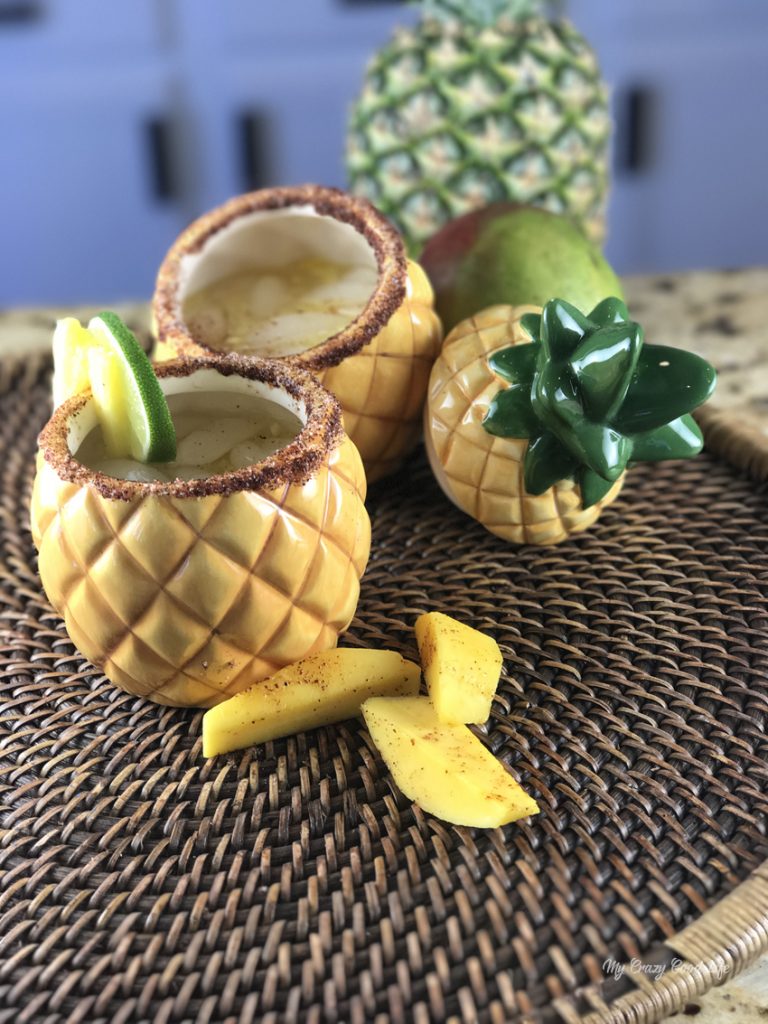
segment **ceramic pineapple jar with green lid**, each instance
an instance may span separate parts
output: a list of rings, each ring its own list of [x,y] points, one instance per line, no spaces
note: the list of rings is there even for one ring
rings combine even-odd
[[[712,395],[716,377],[714,369],[698,356],[672,347],[644,343],[642,327],[631,320],[623,301],[610,297],[586,315],[562,300],[553,299],[542,309],[496,305],[461,323],[450,334],[432,372],[425,421],[425,441],[432,467],[444,491],[458,506],[499,536],[517,543],[554,544],[589,527],[620,492],[626,469],[636,462],[686,458],[698,454],[703,444],[702,433],[690,413]]]
[[[347,164],[352,191],[371,200],[399,226],[413,255],[446,221],[504,198],[540,206],[557,213],[568,213],[595,242],[603,239],[610,123],[606,90],[594,54],[583,37],[565,18],[548,16],[548,5],[541,0],[422,0],[422,20],[413,28],[400,28],[369,64],[363,90],[352,112],[347,146]]]

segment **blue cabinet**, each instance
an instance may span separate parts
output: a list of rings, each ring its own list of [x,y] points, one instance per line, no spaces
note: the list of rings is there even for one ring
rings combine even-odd
[[[569,0],[568,13],[597,50],[605,77],[611,86],[616,126],[607,256],[621,272],[660,271],[702,267],[741,266],[768,262],[768,186],[768,136],[763,129],[768,101],[768,4],[763,0],[736,0],[726,5],[720,0],[623,0],[609,5],[591,0]]]
[[[345,183],[344,152],[348,105],[363,81],[364,57],[358,51],[340,52],[329,61],[326,53],[312,52],[299,56],[274,56],[263,52],[254,57],[236,59],[210,71],[204,80],[190,83],[188,95],[195,113],[198,138],[202,141],[197,160],[203,172],[197,203],[202,210],[234,194],[261,186],[310,182],[343,187]]]
[[[101,0],[0,0],[0,68],[5,72],[13,68],[41,71],[46,69],[102,63],[109,67],[121,62],[145,58],[157,53],[167,43],[169,27],[165,13],[166,5],[162,0],[132,0],[128,3],[106,3]]]
[[[396,0],[369,2],[350,0],[294,0],[266,5],[259,0],[220,0],[214,16],[209,0],[184,0],[178,10],[178,50],[190,120],[190,138],[199,170],[195,202],[200,211],[250,187],[309,182],[345,187],[344,148],[349,107],[361,89],[366,64],[371,54],[386,42],[397,23],[417,20],[417,9]]]
[[[636,63],[627,65],[627,86],[636,95],[645,95],[647,124],[641,128],[647,153],[640,152],[637,166],[616,166],[610,212],[611,234],[606,253],[619,267],[635,271],[738,266],[768,262],[768,240],[765,227],[768,222],[768,134],[759,129],[759,118],[748,115],[762,81],[761,109],[768,107],[768,53],[760,39],[742,43],[736,56],[717,43],[700,44],[695,51],[673,52],[658,46],[645,52]]]
[[[21,74],[0,73],[0,95],[13,100],[0,104],[0,137],[3,141],[1,213],[4,257],[0,286],[0,304],[67,303],[123,299],[150,294],[159,261],[186,219],[169,181],[173,98],[168,77],[156,69],[82,70],[77,76],[54,68],[30,69]]]
[[[246,0],[140,0],[109,6],[101,0],[14,0],[15,17],[4,21],[0,2],[0,219],[14,252],[0,279],[0,305],[142,298],[151,295],[157,268],[169,244],[191,219],[232,195],[260,185],[311,181],[344,187],[343,149],[348,104],[359,90],[368,53],[384,42],[401,10],[398,3],[355,4],[344,0],[292,0],[276,5]]]
[[[180,0],[183,6],[182,29],[189,40],[196,35],[210,39],[212,34],[232,52],[260,49],[266,45],[281,52],[317,50],[327,53],[351,47],[363,54],[382,44],[391,32],[395,23],[414,22],[419,17],[416,7],[402,0],[281,0],[217,0],[215,19],[211,17],[210,0]]]
[[[0,209],[6,255],[0,283],[0,305],[149,297],[159,261],[175,235],[194,217],[232,195],[259,185],[309,181],[344,186],[343,150],[348,109],[361,88],[366,60],[388,40],[395,25],[419,16],[411,6],[383,0],[219,0],[131,0],[130,4],[105,4],[103,0],[13,0],[14,17],[4,21],[0,0]],[[768,2],[761,0],[620,0],[569,0],[567,12],[596,48],[613,91],[617,127],[608,255],[621,272],[768,262],[768,190],[765,186],[768,146],[762,126],[768,103]]]

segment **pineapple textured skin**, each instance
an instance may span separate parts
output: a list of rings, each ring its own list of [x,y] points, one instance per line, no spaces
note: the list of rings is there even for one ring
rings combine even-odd
[[[70,637],[81,652],[121,689],[166,705],[210,707],[286,665],[316,651],[332,648],[354,615],[370,545],[370,522],[364,506],[366,483],[360,456],[346,436],[306,483],[196,497],[172,497],[147,493],[124,501],[105,497],[89,483],[67,481],[40,455],[31,504],[31,523],[44,588],[53,607],[63,615]]]
[[[595,243],[604,239],[610,121],[606,90],[592,49],[569,22],[533,17],[519,22],[504,18],[485,28],[455,19],[424,18],[415,28],[401,28],[369,64],[362,92],[352,112],[347,143],[347,164],[352,192],[370,200],[398,225],[413,255],[446,221],[504,198],[572,216]]]
[[[336,396],[342,407],[344,429],[360,451],[369,484],[393,472],[415,446],[420,438],[422,414],[430,372],[442,343],[442,327],[434,306],[434,293],[425,273],[417,263],[409,260],[405,300],[371,342],[337,365],[314,372],[321,383]]]
[[[624,479],[623,474],[600,501],[584,510],[578,485],[570,480],[560,481],[540,495],[532,495],[525,490],[523,461],[529,444],[528,439],[500,438],[485,431],[482,420],[503,384],[487,364],[490,354],[513,345],[531,341],[519,320],[526,313],[541,312],[537,306],[493,306],[460,323],[449,335],[431,374],[424,424],[425,444],[431,466],[444,492],[459,508],[483,524],[489,531],[516,544],[554,545],[594,524],[604,508],[618,496]]]

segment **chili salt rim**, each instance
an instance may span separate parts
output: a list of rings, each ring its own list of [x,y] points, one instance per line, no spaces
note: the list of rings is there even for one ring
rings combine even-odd
[[[72,418],[85,408],[91,397],[89,390],[71,398],[56,409],[37,439],[44,462],[53,468],[61,479],[80,484],[89,483],[105,498],[128,501],[138,497],[161,496],[180,498],[195,498],[213,495],[227,496],[237,492],[276,488],[282,485],[304,485],[345,437],[339,403],[308,371],[273,360],[223,353],[179,359],[153,366],[158,378],[187,377],[200,370],[214,369],[224,376],[238,376],[284,390],[305,406],[306,422],[295,438],[284,447],[252,466],[199,479],[149,482],[122,480],[93,470],[79,462],[69,449],[67,428]]]
[[[337,365],[373,341],[406,299],[407,261],[403,240],[391,223],[368,201],[335,188],[309,185],[269,188],[237,196],[195,220],[175,241],[160,267],[152,305],[158,341],[173,345],[180,356],[202,352],[214,354],[223,352],[193,338],[183,320],[178,296],[181,277],[181,262],[184,257],[201,251],[208,240],[239,217],[255,211],[285,209],[299,205],[312,206],[320,216],[327,216],[350,225],[368,242],[376,258],[378,273],[376,287],[368,302],[355,319],[338,332],[312,348],[280,358],[281,362],[304,366],[314,372]]]

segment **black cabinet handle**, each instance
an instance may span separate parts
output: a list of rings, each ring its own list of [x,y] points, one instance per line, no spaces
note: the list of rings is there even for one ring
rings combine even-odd
[[[652,90],[643,86],[630,86],[617,99],[617,128],[615,150],[617,172],[630,175],[639,174],[649,169],[653,161],[653,129],[655,110],[655,97]]]
[[[0,28],[28,25],[42,19],[43,13],[42,4],[29,1],[18,0],[14,2],[0,2]]]
[[[145,125],[146,146],[148,161],[148,171],[151,195],[159,202],[169,202],[179,197],[175,167],[172,122],[166,118],[149,118]]]
[[[245,191],[251,191],[267,186],[270,177],[269,142],[270,130],[269,119],[265,112],[256,110],[241,112],[237,120],[237,124],[242,185]]]

